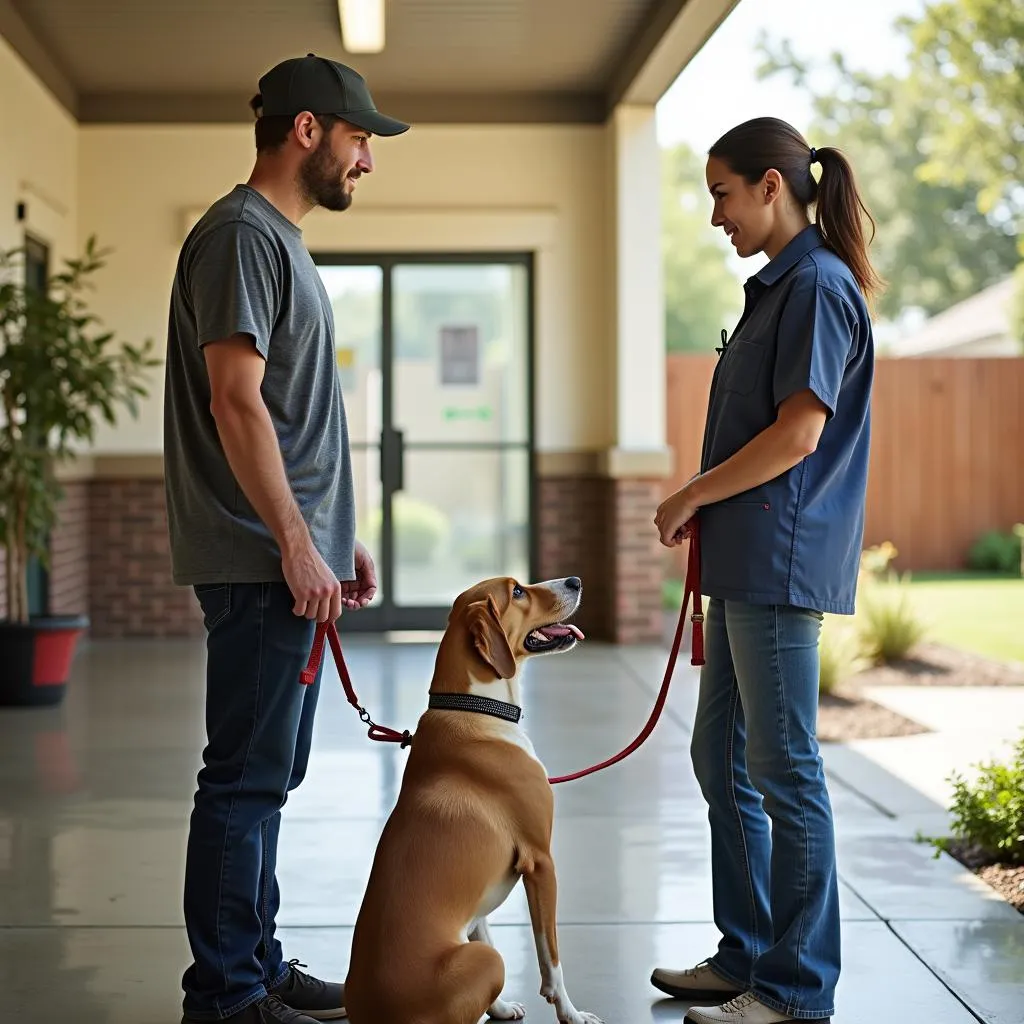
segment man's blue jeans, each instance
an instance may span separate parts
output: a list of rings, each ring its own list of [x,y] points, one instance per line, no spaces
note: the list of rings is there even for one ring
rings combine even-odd
[[[752,991],[766,1005],[795,1019],[831,1017],[840,964],[840,928],[833,820],[816,734],[819,681],[818,645],[822,615],[803,609],[712,600],[707,610],[705,659],[691,750],[696,775],[709,808],[712,848],[714,919],[723,937],[710,966],[740,989]]]
[[[184,892],[185,925],[195,963],[183,974],[184,1010],[191,1018],[215,1020],[233,1015],[260,998],[289,975],[274,927],[281,896],[275,874],[281,811],[289,792],[301,783],[308,763],[320,678],[308,687],[298,681],[311,649],[316,623],[292,614],[293,598],[285,583],[232,584],[196,586],[208,634],[206,725],[208,741],[199,774],[188,840]]]

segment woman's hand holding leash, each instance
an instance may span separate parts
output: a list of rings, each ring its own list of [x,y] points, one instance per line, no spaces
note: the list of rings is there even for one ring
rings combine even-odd
[[[677,546],[693,535],[689,524],[698,511],[699,506],[693,495],[690,484],[688,484],[661,503],[654,518],[655,524],[659,530],[661,543],[667,547]]]

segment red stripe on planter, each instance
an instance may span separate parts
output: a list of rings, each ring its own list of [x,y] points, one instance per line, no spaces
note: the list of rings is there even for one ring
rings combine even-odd
[[[67,682],[76,641],[82,631],[74,629],[66,630],[46,630],[38,632],[35,637],[32,686],[62,685]]]

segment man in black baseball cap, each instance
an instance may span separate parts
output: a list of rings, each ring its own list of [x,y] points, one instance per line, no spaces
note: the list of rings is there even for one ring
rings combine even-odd
[[[320,681],[299,683],[318,624],[361,609],[374,598],[377,585],[372,557],[355,536],[357,506],[344,400],[337,371],[333,312],[329,298],[298,224],[313,209],[347,210],[358,179],[374,169],[370,137],[398,135],[409,125],[378,112],[362,77],[344,65],[309,55],[280,63],[261,78],[254,106],[257,158],[249,178],[212,203],[182,244],[171,292],[165,379],[165,480],[174,582],[193,589],[207,628],[206,739],[191,818],[185,866],[184,917],[193,960],[182,978],[184,1023],[220,1021],[230,1024],[308,1024],[345,1017],[343,984],[315,979],[286,957],[274,930],[280,895],[276,874],[280,810],[306,773]]]
[[[374,170],[369,135],[394,136],[407,131],[410,125],[378,112],[363,77],[348,66],[310,53],[304,57],[288,59],[266,72],[259,81],[259,93],[250,101],[257,118],[255,132],[259,158],[249,183],[268,194],[290,176],[297,178],[299,205],[290,204],[284,195],[280,199],[290,207],[283,211],[296,222],[309,209],[319,206],[332,210],[348,209],[357,178]]]

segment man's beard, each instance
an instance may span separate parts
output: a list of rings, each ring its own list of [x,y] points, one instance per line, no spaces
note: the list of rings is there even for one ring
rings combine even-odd
[[[341,177],[341,163],[334,155],[329,146],[322,142],[300,167],[300,181],[306,197],[312,204],[334,211],[345,211],[351,204],[353,195],[345,189],[345,183]]]

